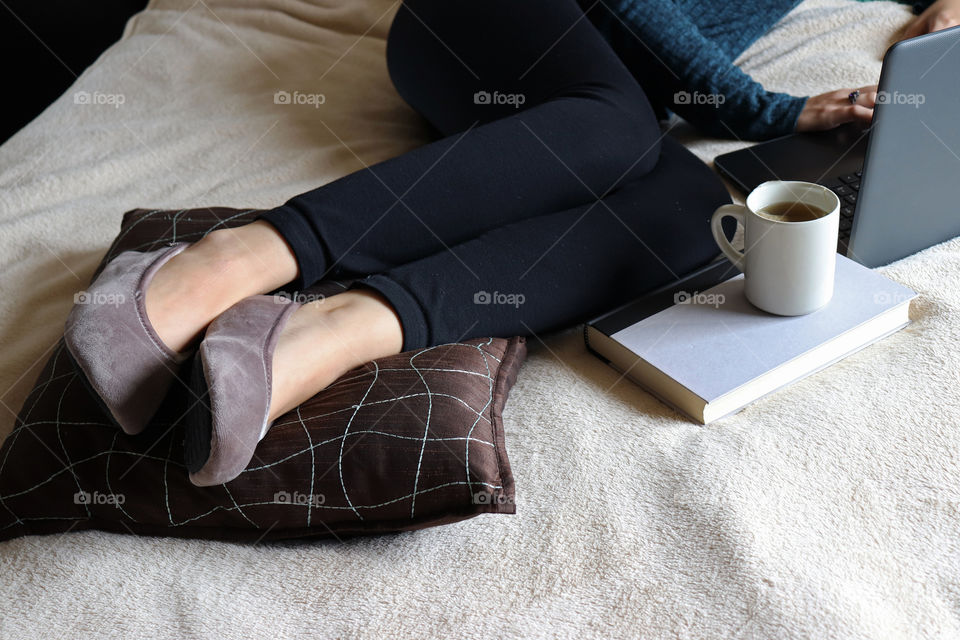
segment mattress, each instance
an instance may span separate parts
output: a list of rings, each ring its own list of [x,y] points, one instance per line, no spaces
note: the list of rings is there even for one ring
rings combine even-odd
[[[87,532],[10,540],[0,544],[0,638],[118,637],[189,638],[385,637],[905,638],[960,637],[960,353],[960,241],[952,240],[880,269],[883,274],[919,292],[908,328],[709,427],[690,423],[586,353],[578,329],[529,338],[530,355],[505,410],[506,442],[517,483],[517,515],[491,515],[428,530],[345,541],[239,544]],[[384,65],[385,36],[398,3],[381,0],[154,0],[130,21],[122,38],[79,77],[73,87],[0,150],[0,435],[9,433],[17,410],[61,332],[64,318],[129,209],[211,206],[270,207],[304,191],[428,141],[426,125],[393,91]],[[883,52],[910,18],[908,8],[891,2],[806,0],[738,61],[770,88],[802,95],[875,82]],[[706,160],[746,143],[704,139],[682,123],[669,124],[673,134]]]

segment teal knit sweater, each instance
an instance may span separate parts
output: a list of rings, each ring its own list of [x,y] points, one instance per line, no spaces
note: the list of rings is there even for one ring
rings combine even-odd
[[[733,63],[736,58],[798,4],[800,0],[756,0],[746,3],[723,0],[602,0],[612,12],[593,20],[630,68],[632,60],[641,60],[644,66],[663,67],[652,82],[643,83],[654,104],[679,114],[707,134],[755,140],[771,138],[793,132],[807,98],[767,91]],[[934,0],[911,2],[896,0],[913,6],[914,12],[919,13]],[[651,69],[632,69],[635,75],[650,77]]]

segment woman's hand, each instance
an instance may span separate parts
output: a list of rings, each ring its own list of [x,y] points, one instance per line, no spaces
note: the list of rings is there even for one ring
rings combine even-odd
[[[877,85],[863,87],[859,89],[860,94],[855,104],[850,102],[849,96],[853,89],[843,89],[809,97],[798,119],[796,128],[798,132],[827,130],[849,122],[859,122],[868,126],[872,118],[877,94]]]
[[[960,0],[938,0],[930,6],[908,26],[904,34],[904,40],[936,31],[960,25]]]
[[[857,102],[852,104],[849,100],[851,90],[845,89],[826,93],[809,98],[797,121],[797,131],[817,131],[830,129],[851,122],[858,122],[868,126],[872,118],[877,94],[877,85],[859,88],[860,94]],[[960,25],[960,0],[938,0],[932,4],[905,29],[904,39],[915,37],[940,30]]]

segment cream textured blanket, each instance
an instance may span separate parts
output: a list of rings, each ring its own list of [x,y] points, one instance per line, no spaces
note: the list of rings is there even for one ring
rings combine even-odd
[[[708,428],[687,422],[586,353],[578,332],[530,340],[531,354],[506,409],[507,446],[519,489],[516,516],[487,516],[431,530],[354,541],[248,545],[146,538],[92,532],[14,540],[0,545],[0,638],[606,637],[689,638],[955,638],[960,636],[960,359],[960,241],[952,241],[883,269],[884,273],[920,292],[909,328]],[[129,23],[125,36],[84,73],[62,98],[0,149],[0,414],[0,433],[9,433],[15,413],[61,329],[69,307],[118,228],[121,213],[134,207],[273,206],[295,194],[423,143],[427,132],[388,83],[383,42],[396,5],[388,1],[222,0],[155,0]],[[802,94],[875,82],[883,51],[910,16],[905,6],[884,2],[808,0],[743,56],[742,64],[770,87]],[[683,138],[706,159],[738,144],[696,139],[686,131]]]

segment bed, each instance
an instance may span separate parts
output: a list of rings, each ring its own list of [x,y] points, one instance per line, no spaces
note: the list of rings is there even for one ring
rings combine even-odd
[[[131,536],[94,531],[22,538],[0,543],[0,638],[145,637],[161,638],[344,637],[946,638],[960,636],[960,351],[960,240],[952,240],[880,269],[883,273],[919,292],[908,328],[722,421],[704,427],[687,421],[586,353],[579,328],[527,340],[530,354],[505,409],[506,443],[517,484],[516,515],[490,515],[427,530],[347,540],[244,544]],[[129,22],[122,39],[103,54],[58,101],[0,148],[0,436],[11,432],[16,412],[57,340],[76,291],[83,287],[118,229],[123,212],[139,207],[273,207],[295,194],[422,144],[429,135],[424,123],[398,98],[387,77],[383,48],[396,1],[153,0]],[[741,57],[740,64],[771,88],[805,94],[875,82],[883,52],[910,18],[908,8],[891,2],[806,0]],[[680,122],[670,131],[706,160],[746,143],[704,139]]]

